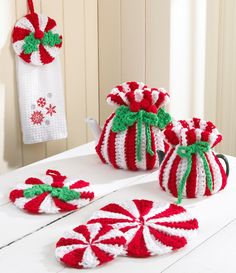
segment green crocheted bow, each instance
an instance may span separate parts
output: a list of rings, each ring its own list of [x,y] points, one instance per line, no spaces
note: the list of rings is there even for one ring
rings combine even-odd
[[[171,120],[170,114],[166,113],[164,109],[160,108],[157,114],[143,110],[137,111],[139,112],[134,112],[130,111],[129,107],[122,105],[116,111],[115,116],[113,120],[112,129],[113,132],[121,132],[127,130],[129,126],[134,125],[137,121],[137,129],[138,129],[136,141],[136,152],[138,161],[141,161],[141,152],[142,130],[142,124],[145,124],[145,131],[147,144],[146,146],[146,150],[149,154],[153,156],[154,152],[152,149],[152,142],[150,126],[154,126],[163,129]]]
[[[55,47],[53,46],[58,45],[62,42],[62,41],[59,35],[60,34],[55,33],[55,34],[50,31],[46,32],[44,32],[44,35],[42,39],[36,39],[33,32],[29,34],[29,35],[25,37],[24,42],[23,49],[25,54],[30,54],[33,52],[38,50],[38,47],[40,43],[45,46]]]
[[[71,201],[75,199],[79,199],[80,197],[80,193],[70,189],[67,187],[63,187],[61,188],[57,187],[53,187],[49,185],[45,184],[38,184],[40,185],[35,185],[32,187],[25,190],[24,191],[24,197],[29,198],[33,198],[31,197],[37,196],[46,192],[50,193],[52,197],[56,197],[61,200],[66,202]]]
[[[202,141],[200,141],[188,146],[179,146],[177,150],[177,154],[182,158],[187,158],[187,168],[180,182],[180,184],[178,190],[178,199],[177,204],[180,204],[182,200],[182,193],[191,170],[192,166],[192,154],[194,154],[198,153],[200,156],[203,162],[204,169],[206,174],[207,181],[207,185],[210,191],[212,191],[212,186],[213,188],[212,181],[212,176],[210,170],[209,164],[204,153],[209,151],[210,147],[209,143]]]

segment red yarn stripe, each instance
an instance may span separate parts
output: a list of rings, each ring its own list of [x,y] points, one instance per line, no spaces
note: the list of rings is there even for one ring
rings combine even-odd
[[[92,245],[91,248],[99,262],[99,266],[100,265],[104,263],[108,262],[114,259],[112,254],[108,253],[107,253],[96,246],[94,245]]]
[[[227,178],[226,173],[218,157],[212,152],[213,155],[215,160],[218,165],[219,166],[222,179],[222,184],[220,190],[223,190],[225,187],[227,183]]]
[[[18,27],[14,27],[12,37],[12,42],[14,43],[18,41],[22,40],[31,33],[30,30],[25,29]]]
[[[40,44],[39,47],[40,58],[43,64],[47,64],[52,62],[54,59],[46,50],[42,44]]]
[[[67,245],[80,244],[86,244],[81,240],[73,238],[59,238],[61,239],[57,242],[56,247],[67,246]]]
[[[159,95],[157,102],[155,104],[158,110],[160,107],[163,103],[165,99],[165,97],[167,94],[160,92]]]
[[[29,14],[25,16],[31,23],[33,26],[35,31],[36,31],[40,30],[39,19],[38,14],[34,13],[30,14]]]
[[[81,192],[80,194],[80,198],[83,199],[89,199],[91,201],[94,197],[94,192]]]
[[[168,142],[173,145],[178,145],[180,142],[178,137],[174,131],[171,130],[173,129],[168,129],[164,131],[164,134]]]
[[[33,54],[26,54],[22,51],[19,57],[23,59],[25,62],[30,63],[31,61],[31,55]]]
[[[81,180],[80,180],[76,182],[69,187],[71,189],[77,189],[89,186],[90,184],[91,183]]]
[[[192,220],[183,221],[179,222],[156,222],[156,224],[167,227],[177,229],[175,228],[180,229],[189,230],[193,230],[198,228],[198,221],[196,219],[192,219]]]
[[[109,204],[101,209],[101,210],[109,212],[111,212],[124,215],[134,220],[135,220],[135,217],[128,211],[119,205],[114,203],[110,203],[112,204]]]
[[[116,103],[118,105],[126,105],[126,104],[119,95],[120,94],[111,94],[106,97],[109,98],[110,98],[112,102]]]
[[[35,213],[39,213],[39,209],[41,204],[47,196],[49,194],[46,192],[44,193],[43,193],[34,198],[30,201],[28,202],[24,205],[24,209],[28,211],[28,212]]]
[[[83,266],[79,265],[82,261],[83,259],[84,253],[87,247],[84,248],[76,249],[64,255],[60,260],[71,267],[78,268],[83,268]]]
[[[182,207],[174,204],[170,204],[169,208],[166,209],[166,210],[147,219],[147,221],[154,219],[157,219],[158,221],[159,218],[168,217],[179,214],[185,212],[185,209]]]
[[[153,129],[151,126],[151,144],[153,145],[151,145],[153,152],[154,150],[154,154],[153,156],[146,152],[146,164],[147,170],[149,170],[153,169],[155,165],[157,160],[157,156],[156,152],[155,152],[157,148],[155,144],[155,139]]]
[[[130,226],[131,225],[118,229],[122,232],[125,233],[131,229],[139,227],[137,225],[133,226],[134,225]]]
[[[90,237],[90,232],[87,227],[86,225],[81,225],[73,229],[74,231],[83,235],[87,242],[90,242],[91,236]]]
[[[127,168],[131,170],[136,171],[137,169],[136,162],[135,164],[136,158],[136,129],[137,123],[133,124],[135,125],[129,127],[127,131],[125,142],[125,151]]]
[[[99,238],[106,234],[111,230],[113,229],[112,226],[104,225],[103,225],[95,236],[96,237],[92,238],[92,241],[93,243],[97,241],[97,239],[100,243]]]
[[[133,200],[133,202],[136,206],[138,210],[141,217],[142,217],[148,214],[151,209],[153,206],[153,202],[149,200]]]
[[[193,154],[192,157],[192,166],[189,177],[188,178],[186,182],[186,194],[188,198],[192,198],[196,197],[196,192],[197,174],[197,159],[196,154]]]
[[[9,199],[14,203],[16,199],[24,197],[24,191],[22,190],[14,190],[10,192]]]
[[[116,245],[122,246],[123,245],[127,242],[126,241],[124,237],[114,237],[116,238],[112,238],[101,240],[99,240],[99,243],[103,244]]]
[[[44,184],[40,179],[31,177],[32,178],[28,178],[25,182],[25,184],[32,184],[33,185]]]
[[[60,210],[61,212],[74,210],[78,208],[76,207],[78,206],[70,204],[63,201],[55,197],[53,197],[53,200],[55,204]]]
[[[155,228],[149,227],[150,233],[154,236],[156,240],[160,241],[163,245],[167,246],[172,247],[172,250],[175,250],[183,247],[187,244],[187,240],[183,237],[176,236],[174,235],[170,235],[166,233],[153,229]]]
[[[159,176],[159,182],[162,189],[165,190],[165,188],[163,186],[163,174],[166,167],[167,163],[169,160],[174,151],[174,148],[171,148],[171,149],[167,154],[164,159],[160,167]]]
[[[103,128],[99,141],[96,147],[95,148],[98,155],[103,163],[106,163],[106,161],[102,154],[101,149],[102,151],[102,145],[104,141],[105,131],[106,133],[108,123],[109,123],[112,118],[114,117],[115,113],[111,114],[109,118],[106,121]]]
[[[106,224],[112,225],[118,223],[133,223],[133,220],[125,219],[119,219],[115,218],[117,219],[109,218],[100,218],[96,219],[90,219],[92,220],[88,221],[88,224],[97,223],[99,223],[103,225]]]
[[[48,21],[44,31],[47,32],[53,29],[56,25],[55,19],[54,21],[52,18],[48,17]]]
[[[118,169],[119,167],[116,162],[116,148],[115,144],[117,133],[116,133],[111,130],[110,131],[108,139],[107,147],[108,151],[108,157],[110,162],[113,166],[114,168]]]
[[[202,119],[197,118],[193,118],[194,126],[196,128],[200,128],[200,120]]]
[[[131,91],[136,91],[134,90],[139,89],[139,84],[135,81],[131,81],[126,83],[128,84],[128,85]]]
[[[150,256],[150,252],[148,250],[146,246],[146,243],[144,239],[143,232],[143,227],[140,227],[138,231],[137,231],[135,235],[128,245],[127,250],[129,256],[138,257],[146,257]]]
[[[196,141],[196,134],[195,129],[191,129],[186,132],[187,145],[191,145],[195,143]]]
[[[178,192],[177,185],[176,175],[179,164],[181,160],[181,156],[180,158],[177,154],[176,157],[173,162],[170,172],[168,183],[168,188],[172,194],[176,197],[178,196]]]
[[[212,177],[212,190],[214,190],[214,183],[215,185],[214,181],[215,179],[214,175],[214,172],[212,168],[211,163],[207,154],[205,153],[206,158],[209,166]],[[207,195],[208,196],[212,194],[207,185],[207,179],[206,177],[206,182],[205,182],[206,184],[205,191],[204,195]]]
[[[222,136],[220,135],[218,135],[215,141],[212,145],[212,147],[215,147],[218,143],[222,141]]]

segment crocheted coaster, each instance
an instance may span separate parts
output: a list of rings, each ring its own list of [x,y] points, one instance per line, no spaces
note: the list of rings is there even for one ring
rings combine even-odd
[[[16,54],[22,59],[26,62],[34,65],[39,66],[47,64],[52,62],[59,53],[60,49],[62,46],[62,37],[59,33],[57,27],[56,22],[52,19],[46,16],[35,13],[31,13],[21,18],[17,23],[16,23],[12,34],[12,38],[13,48]]]
[[[46,173],[47,176],[43,179],[33,178],[28,178],[24,184],[19,184],[15,189],[11,191],[9,197],[12,202],[18,207],[28,212],[37,214],[44,213],[54,213],[70,211],[75,210],[88,204],[94,197],[94,192],[92,192],[88,182],[81,180],[73,181],[62,175],[57,171],[52,170],[48,170]]]
[[[188,240],[198,228],[198,221],[189,214],[183,207],[173,204],[156,203],[148,200],[133,200],[120,204],[112,203],[102,208],[94,214],[88,223],[94,223],[109,224],[123,232],[127,242],[124,251],[122,255],[137,257],[147,257],[155,255],[161,255],[181,248],[186,245]]]
[[[119,255],[120,255],[123,250],[126,241],[124,237],[122,232],[112,227],[113,226],[103,225],[98,223],[94,224],[81,225],[73,229],[73,231],[68,232],[58,241],[56,245],[56,249],[55,253],[58,260],[62,262],[71,267],[80,268],[93,268],[101,265],[105,263],[109,262]]]

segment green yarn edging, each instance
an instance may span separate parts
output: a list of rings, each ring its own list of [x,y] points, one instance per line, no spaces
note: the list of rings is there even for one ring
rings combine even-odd
[[[56,197],[61,200],[66,202],[81,198],[80,197],[80,193],[70,189],[68,187],[64,187],[60,188],[49,186],[51,185],[43,184],[38,184],[40,185],[35,185],[32,187],[25,190],[24,191],[24,197],[28,198],[32,198],[39,195],[45,193],[43,192],[47,192],[50,193],[52,197]]]
[[[136,152],[138,161],[141,161],[142,157],[141,156],[141,152],[142,130],[142,124],[145,124],[145,131],[147,143],[146,150],[149,154],[153,156],[154,152],[152,149],[151,126],[160,127],[158,128],[163,129],[171,120],[171,116],[162,108],[160,108],[157,114],[143,110],[137,111],[139,112],[134,112],[130,111],[129,107],[122,105],[116,111],[115,116],[113,120],[112,129],[113,132],[121,132],[127,130],[129,126],[134,125],[137,121],[137,129],[138,129],[136,141]]]
[[[180,204],[182,200],[183,189],[184,189],[186,183],[190,173],[192,166],[192,154],[194,154],[198,153],[200,156],[203,162],[204,169],[206,174],[207,182],[207,186],[211,192],[213,188],[212,177],[210,170],[209,164],[204,153],[209,151],[210,149],[210,144],[204,141],[200,141],[191,145],[185,146],[179,146],[177,150],[177,154],[182,158],[187,158],[187,168],[180,182],[178,190],[178,199],[177,204]]]

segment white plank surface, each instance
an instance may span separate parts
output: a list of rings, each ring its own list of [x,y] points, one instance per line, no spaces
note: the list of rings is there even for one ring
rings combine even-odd
[[[114,171],[111,167],[101,164],[93,153],[93,144],[88,144],[62,154],[26,168],[15,171],[0,178],[1,192],[8,196],[8,186],[4,186],[11,179],[11,187],[19,177],[26,177],[29,173],[33,174],[42,172],[43,168],[50,167],[58,168],[71,175],[79,174],[91,181],[93,176],[97,183],[108,183],[118,179],[121,183],[127,179],[133,183],[146,182],[146,184],[141,184],[115,192],[53,223],[48,224],[53,220],[61,216],[37,216],[29,215],[17,209],[3,198],[0,210],[1,233],[0,240],[3,244],[12,243],[0,249],[0,259],[1,271],[5,273],[52,272],[77,272],[77,270],[66,268],[61,264],[57,262],[54,256],[55,243],[65,231],[87,221],[92,213],[109,202],[117,202],[137,198],[144,198],[156,201],[173,202],[175,199],[159,189],[156,172],[148,173],[143,177],[143,172]],[[223,264],[220,260],[220,253],[217,246],[221,246],[225,253],[229,252],[232,258],[228,258],[227,273],[234,272],[234,265],[229,263],[235,255],[235,237],[234,233],[236,214],[236,207],[235,203],[236,191],[234,178],[236,174],[235,166],[236,158],[228,157],[231,165],[231,172],[227,188],[222,192],[211,197],[200,200],[184,200],[183,205],[198,219],[200,228],[198,233],[185,248],[172,254],[144,259],[137,259],[120,257],[113,262],[103,267],[88,271],[93,272],[127,272],[128,267],[130,272],[140,273],[145,271],[149,273],[168,272],[182,273],[191,271],[182,271],[192,268],[191,273],[222,272]],[[210,252],[211,258],[209,263],[208,256]],[[214,262],[214,256],[217,260],[216,266]],[[36,232],[35,228],[40,228]]]

